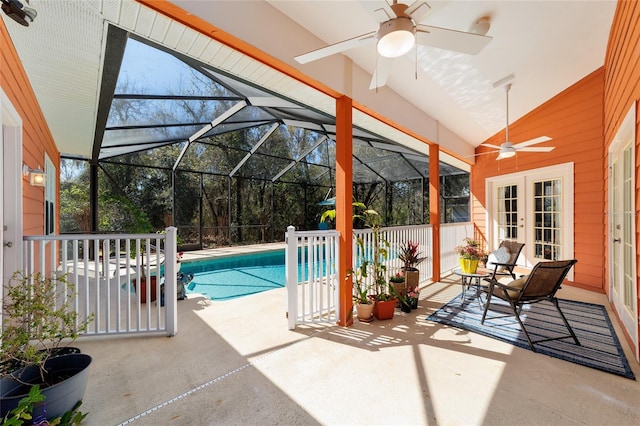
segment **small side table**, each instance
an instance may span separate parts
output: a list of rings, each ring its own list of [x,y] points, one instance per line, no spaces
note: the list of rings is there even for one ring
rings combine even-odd
[[[454,274],[455,274],[461,277],[462,289],[462,301],[466,300],[466,289],[470,287],[475,284],[476,288],[476,294],[479,303],[482,308],[482,303],[480,299],[481,292],[480,290],[482,285],[481,283],[482,279],[491,276],[491,271],[483,268],[478,268],[475,273],[468,273],[464,272],[460,269],[453,270]]]

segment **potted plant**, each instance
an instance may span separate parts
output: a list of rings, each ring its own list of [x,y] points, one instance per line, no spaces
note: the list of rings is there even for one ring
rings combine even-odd
[[[134,281],[134,287],[139,295],[140,303],[147,303],[147,277],[145,263],[146,253],[146,249],[144,243],[140,245],[140,250],[138,255],[140,256],[140,279],[136,278]],[[154,274],[149,274],[150,292],[150,296],[149,298],[151,302],[156,300],[157,296],[157,281],[158,277]]]
[[[47,419],[59,417],[72,410],[83,397],[88,378],[88,368],[92,361],[91,357],[76,350],[68,350],[67,345],[78,337],[87,327],[93,316],[81,321],[76,311],[72,309],[75,298],[75,287],[62,276],[37,274],[27,275],[16,272],[6,285],[2,306],[2,331],[0,335],[0,419],[4,417],[19,404],[20,400],[29,395],[31,387],[38,384],[45,398],[44,402]]]
[[[475,273],[477,269],[479,260],[485,256],[485,255],[481,247],[481,242],[472,238],[466,238],[463,240],[464,244],[456,247],[456,252],[459,256],[459,261],[462,272],[467,273]]]
[[[369,268],[371,283],[373,290],[374,307],[373,312],[374,317],[380,320],[389,319],[393,318],[395,306],[397,302],[396,295],[393,288],[389,283],[387,279],[387,267],[386,263],[388,256],[388,252],[389,242],[382,236],[381,229],[382,220],[378,212],[373,209],[367,207],[361,203],[357,203],[362,212],[355,216],[364,221],[364,225],[372,231],[371,244],[370,253],[365,255],[369,259]],[[365,256],[364,250],[361,255]],[[359,245],[361,248],[365,245]]]
[[[364,322],[371,322],[373,319],[373,311],[374,303],[369,294],[370,287],[366,282],[367,277],[368,261],[363,260],[359,265],[355,272],[351,269],[350,274],[354,277],[353,281],[354,285],[353,290],[353,301],[356,308],[356,316],[359,321]]]
[[[393,292],[398,298],[402,298],[406,295],[406,291],[407,285],[405,280],[405,276],[398,272],[390,277],[389,280],[391,288],[393,288]],[[400,307],[400,303],[396,303],[396,307]]]
[[[420,290],[418,286],[414,286],[416,287],[408,287],[406,296],[411,309],[417,309],[418,307],[418,303]]]
[[[425,257],[421,257],[418,250],[419,246],[419,242],[414,242],[410,240],[400,246],[398,257],[403,263],[402,271],[406,278],[406,286],[416,288],[419,284],[419,270],[417,269],[417,265],[427,258]]]
[[[367,207],[363,202],[353,202],[353,206],[359,212],[353,215],[353,218],[362,220],[365,226],[372,231],[371,248],[366,247],[361,237],[356,240],[358,269],[360,270],[361,277],[367,280],[369,288],[372,292],[370,297],[374,300],[373,314],[376,319],[389,319],[393,317],[396,301],[395,293],[387,280],[387,270],[386,261],[388,257],[389,242],[384,239],[381,233],[381,227],[382,219],[376,210]],[[332,209],[324,212],[321,218],[322,223],[328,219],[335,219],[336,211]],[[365,275],[361,275],[364,270]]]

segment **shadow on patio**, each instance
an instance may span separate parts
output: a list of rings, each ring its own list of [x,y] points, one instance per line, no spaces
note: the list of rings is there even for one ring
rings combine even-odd
[[[174,338],[158,337],[83,340],[76,345],[95,358],[83,408],[89,415],[85,423],[89,425],[120,424],[134,418],[134,424],[450,424],[637,424],[640,420],[640,383],[634,381],[538,354],[485,337],[423,320],[426,316],[454,297],[460,290],[458,281],[452,278],[423,287],[419,309],[407,315],[397,310],[394,320],[356,323],[350,328],[331,326],[300,326],[294,331],[287,330],[285,289],[278,289],[230,301],[216,302],[193,296],[179,303],[179,332]],[[604,304],[606,296],[566,287],[560,297]],[[640,374],[639,366],[631,361],[636,377]],[[628,359],[633,359],[625,343]]]

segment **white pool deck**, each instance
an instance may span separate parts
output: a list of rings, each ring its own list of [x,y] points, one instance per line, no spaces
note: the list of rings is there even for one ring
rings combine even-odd
[[[213,301],[194,295],[178,303],[178,334],[173,337],[132,337],[80,340],[75,344],[94,358],[82,410],[89,413],[85,425],[493,425],[640,425],[640,382],[541,355],[479,335],[422,320],[460,292],[458,276],[424,286],[418,309],[406,314],[396,310],[394,320],[357,323],[348,328],[336,326],[299,326],[292,332],[286,327],[286,290],[282,288],[227,301]],[[564,286],[559,297],[606,305],[605,295]],[[640,368],[624,338],[620,339],[635,375],[640,379]],[[185,253],[185,261],[220,253]],[[612,312],[608,312],[620,338],[622,333]],[[228,255],[248,249],[239,247],[225,250]]]

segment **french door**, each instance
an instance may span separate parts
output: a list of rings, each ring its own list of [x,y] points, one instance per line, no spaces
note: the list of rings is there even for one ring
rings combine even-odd
[[[625,119],[609,151],[610,174],[609,179],[609,222],[610,298],[627,332],[638,348],[638,328],[635,320],[638,316],[636,277],[635,267],[636,251],[635,247],[634,176],[635,165],[634,158],[634,130],[635,108],[632,108]]]
[[[496,177],[488,179],[486,191],[487,197],[488,222],[487,233],[490,248],[495,249],[502,240],[512,240],[526,244],[516,264],[530,268],[540,261],[569,259],[573,258],[573,162],[559,165]],[[568,278],[573,280],[572,270]]]
[[[0,87],[0,190],[2,194],[0,201],[0,240],[2,244],[0,248],[0,276],[4,285],[15,271],[22,269],[22,184],[22,122],[17,112]]]

